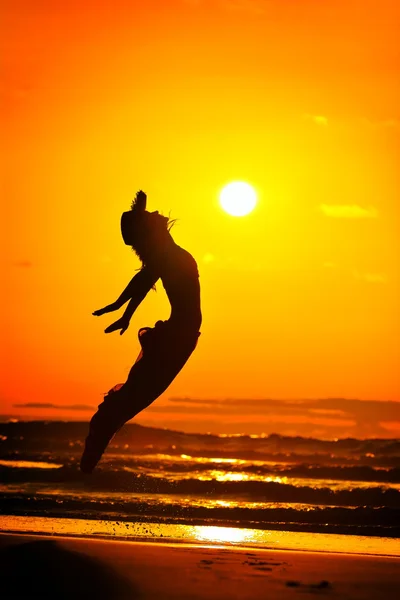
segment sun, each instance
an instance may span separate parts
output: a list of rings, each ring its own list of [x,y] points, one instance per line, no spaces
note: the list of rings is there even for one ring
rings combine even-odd
[[[233,216],[240,217],[248,214],[255,208],[257,201],[257,196],[253,187],[246,182],[236,181],[225,185],[220,194],[220,203],[225,212]]]

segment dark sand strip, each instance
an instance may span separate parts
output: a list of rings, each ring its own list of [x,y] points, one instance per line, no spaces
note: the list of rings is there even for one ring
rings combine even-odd
[[[137,600],[163,599],[168,600],[233,600],[279,600],[325,596],[331,598],[366,600],[397,598],[400,585],[400,559],[390,557],[284,551],[223,547],[94,540],[90,539],[1,534],[0,542],[1,597],[5,600],[20,598],[53,598],[59,600]]]

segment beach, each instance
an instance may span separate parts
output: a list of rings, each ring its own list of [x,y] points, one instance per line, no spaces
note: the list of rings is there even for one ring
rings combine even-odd
[[[84,477],[77,467],[87,424],[78,422],[0,422],[0,541],[0,598],[54,598],[58,600],[193,599],[285,599],[322,596],[344,599],[396,598],[400,582],[400,443],[397,439],[367,440],[325,440],[275,435],[253,437],[191,434],[128,424],[114,439],[93,475]]]
[[[100,600],[151,599],[208,600],[236,599],[241,600],[311,598],[322,595],[331,598],[356,599],[397,598],[400,581],[400,560],[396,557],[320,552],[290,551],[240,547],[145,542],[100,540],[81,538],[1,534],[0,539],[2,599],[25,598],[96,598]]]

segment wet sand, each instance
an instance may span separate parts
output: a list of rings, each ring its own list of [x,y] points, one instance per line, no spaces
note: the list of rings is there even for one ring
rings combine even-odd
[[[325,596],[330,598],[353,599],[397,598],[400,581],[400,558],[329,553],[256,549],[250,548],[145,542],[96,540],[92,539],[25,535],[0,534],[1,597],[5,599],[24,598],[37,598],[117,600],[153,599],[206,600],[244,599],[248,600],[306,598]]]

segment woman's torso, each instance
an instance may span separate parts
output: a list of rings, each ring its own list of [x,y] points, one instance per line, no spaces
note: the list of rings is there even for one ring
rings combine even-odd
[[[199,332],[202,320],[200,297],[200,288],[198,268],[195,260],[191,254],[179,246],[174,243],[164,254],[160,267],[160,277],[169,300],[171,307],[171,313],[168,323],[176,327],[183,328],[187,331]]]

